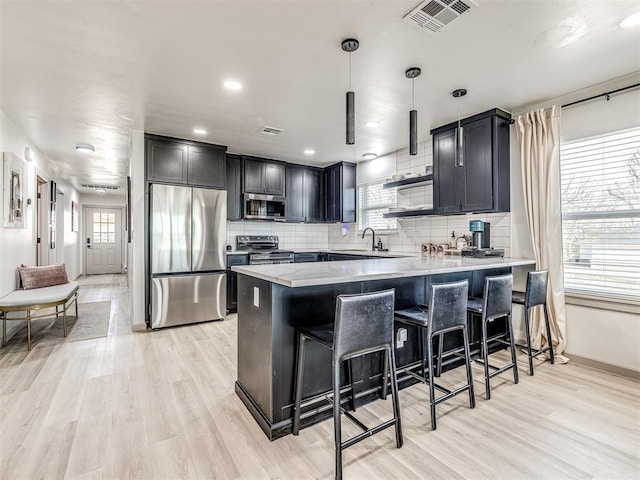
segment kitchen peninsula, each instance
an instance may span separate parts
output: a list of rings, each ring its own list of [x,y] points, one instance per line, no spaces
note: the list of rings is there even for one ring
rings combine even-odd
[[[403,309],[426,303],[430,284],[468,279],[470,296],[481,296],[485,276],[508,273],[515,267],[534,267],[535,261],[527,259],[438,256],[423,256],[298,264],[239,266],[231,267],[238,275],[238,327],[236,392],[267,436],[272,440],[290,433],[293,413],[293,380],[295,371],[296,327],[304,325],[319,325],[333,322],[337,295],[369,292],[395,288],[395,309]],[[308,347],[305,365],[306,374],[303,389],[305,399],[316,398],[302,411],[302,427],[331,416],[331,408],[323,397],[331,388],[331,352],[327,349],[312,343]],[[374,354],[354,361],[352,380],[356,394],[356,406],[369,402],[380,395],[381,357]],[[396,354],[398,368],[418,366],[420,357],[417,331],[405,326],[396,326],[396,335],[399,342]],[[452,335],[445,337],[445,350],[456,347],[462,340]],[[471,326],[470,333],[472,350],[479,340],[479,332]],[[397,333],[398,328],[407,328],[406,342]],[[455,361],[444,365],[444,370],[456,366]],[[411,384],[406,377],[401,382],[401,387]],[[344,402],[350,402],[350,395],[345,395]],[[345,368],[343,373],[345,380],[349,377]]]

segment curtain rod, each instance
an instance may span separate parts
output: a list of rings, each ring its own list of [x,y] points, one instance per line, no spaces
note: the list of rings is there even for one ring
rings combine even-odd
[[[568,103],[561,106],[561,108],[565,108],[589,101],[601,97],[605,97],[608,102],[610,95],[618,93],[624,91],[640,87],[640,82],[635,84],[631,85],[614,90],[600,94],[596,95],[583,99]]]

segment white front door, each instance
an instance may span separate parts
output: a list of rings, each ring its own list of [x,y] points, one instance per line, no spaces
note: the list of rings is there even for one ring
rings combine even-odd
[[[86,209],[86,245],[86,275],[99,274],[122,273],[122,211],[118,208],[108,208],[92,207]]]

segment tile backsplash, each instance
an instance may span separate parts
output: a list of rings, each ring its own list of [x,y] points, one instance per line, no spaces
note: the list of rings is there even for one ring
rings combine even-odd
[[[263,221],[239,221],[237,222],[227,222],[227,244],[232,246],[234,251],[236,247],[236,235],[278,235],[281,249],[328,249],[328,229],[334,225],[326,224],[308,224],[286,223]]]

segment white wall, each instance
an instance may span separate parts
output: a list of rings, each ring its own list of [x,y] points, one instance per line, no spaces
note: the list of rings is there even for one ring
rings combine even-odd
[[[640,314],[609,310],[606,302],[602,302],[598,308],[578,305],[567,305],[566,311],[567,321],[567,342],[566,353],[568,357],[575,355],[600,363],[640,372]],[[610,102],[602,99],[562,110],[563,139],[573,139],[605,132],[628,128],[631,124],[640,125],[640,91],[635,91],[612,96]],[[543,104],[532,105],[518,109],[517,113],[522,113],[556,104],[560,105],[640,82],[640,71],[636,73],[557,98],[546,100]],[[524,253],[525,238],[530,240],[526,225],[526,216],[522,202],[512,203],[512,225],[513,237],[521,245]],[[512,138],[512,173],[515,167],[519,169],[520,159],[514,134]],[[517,184],[512,174],[512,195]]]
[[[144,258],[144,207],[145,203],[144,184],[145,173],[144,168],[144,131],[134,130],[132,134],[132,140],[130,164],[131,190],[131,229],[132,241],[127,247],[128,269],[128,281],[130,298],[132,329],[137,332],[146,330],[145,315],[145,281]]]
[[[31,200],[31,205],[25,205],[25,228],[21,229],[4,227],[0,224],[0,297],[16,289],[15,275],[16,267],[22,264],[35,265],[36,258],[36,174],[47,180],[57,181],[58,189],[65,194],[59,196],[58,211],[63,210],[60,217],[65,220],[57,225],[57,229],[63,229],[64,243],[57,242],[56,249],[60,250],[50,255],[52,263],[57,257],[64,258],[69,278],[74,279],[80,274],[78,233],[71,232],[71,201],[79,201],[77,191],[69,184],[57,176],[50,159],[46,158],[18,127],[8,118],[4,112],[0,111],[0,151],[12,153],[25,161],[25,148],[29,146],[34,161],[27,162],[26,198]],[[21,327],[20,322],[8,322],[8,338]],[[4,196],[0,196],[0,211],[4,216]],[[0,167],[0,183],[4,185],[4,169]]]

